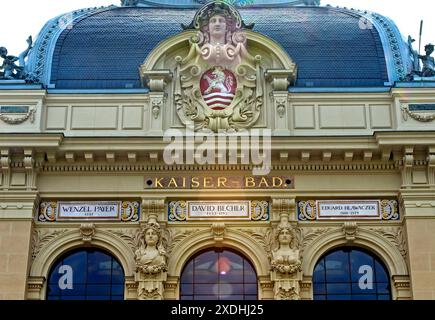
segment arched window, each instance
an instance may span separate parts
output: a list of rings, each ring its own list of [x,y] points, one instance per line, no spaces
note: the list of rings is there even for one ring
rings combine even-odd
[[[101,250],[90,248],[72,251],[66,254],[57,261],[52,268],[48,278],[47,299],[50,300],[124,300],[124,272],[121,266],[117,260],[109,254]]]
[[[322,257],[316,265],[313,275],[313,291],[315,300],[391,300],[390,281],[388,271],[378,257],[365,250],[353,248],[340,248],[340,249],[329,252]]]
[[[254,268],[246,258],[239,254],[226,249],[222,251],[214,251],[212,250],[199,253],[190,260],[184,268],[181,276],[180,299],[183,300],[257,300],[257,277]]]

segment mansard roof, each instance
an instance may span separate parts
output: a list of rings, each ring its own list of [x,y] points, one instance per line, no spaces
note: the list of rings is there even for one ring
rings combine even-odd
[[[238,9],[247,24],[255,23],[253,31],[266,35],[281,45],[298,67],[298,76],[295,87],[368,87],[388,85],[403,78],[408,73],[410,66],[408,48],[397,28],[391,20],[374,13],[329,7],[309,6],[289,6],[284,4],[271,7],[242,7]],[[181,24],[189,25],[198,8],[172,8],[165,6],[151,6],[123,7],[111,6],[79,10],[57,17],[49,21],[40,33],[29,59],[28,67],[39,76],[47,87],[63,89],[109,89],[142,88],[138,68],[145,60],[150,52],[162,41],[182,31]]]

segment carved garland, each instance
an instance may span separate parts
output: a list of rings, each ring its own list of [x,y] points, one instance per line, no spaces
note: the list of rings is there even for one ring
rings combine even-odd
[[[431,122],[435,120],[435,114],[425,113],[421,113],[413,112],[409,110],[409,106],[405,105],[402,105],[401,108],[403,118],[406,122],[408,120],[408,116],[417,121],[422,122]]]
[[[0,120],[1,120],[8,124],[14,125],[23,123],[29,119],[31,123],[34,123],[36,110],[35,108],[31,108],[25,115],[17,117],[18,116],[12,116],[4,114],[5,113],[0,113]]]

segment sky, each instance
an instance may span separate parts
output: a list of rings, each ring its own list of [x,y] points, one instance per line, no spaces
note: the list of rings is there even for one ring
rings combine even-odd
[[[5,46],[11,55],[19,55],[26,47],[26,40],[30,34],[35,38],[45,23],[52,18],[58,15],[77,9],[114,4],[119,5],[121,0],[15,0],[11,3],[9,3],[10,15],[3,9],[0,21],[0,46]],[[389,17],[395,21],[405,39],[409,35],[418,40],[420,24],[420,20],[424,19],[424,25],[422,41],[422,49],[428,42],[435,43],[435,19],[432,18],[435,11],[435,1],[429,0],[321,0],[321,5],[328,5],[367,10],[376,12]],[[418,48],[418,41],[414,44],[414,48]]]

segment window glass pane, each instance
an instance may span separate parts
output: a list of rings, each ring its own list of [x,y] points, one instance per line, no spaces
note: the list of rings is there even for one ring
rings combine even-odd
[[[60,289],[58,283],[54,284],[52,284],[48,285],[47,292],[48,290],[48,294],[53,295],[60,295],[61,290]]]
[[[359,281],[358,283],[352,283],[352,293],[355,294],[376,294],[376,283],[373,283],[370,285],[362,283],[360,285]]]
[[[236,284],[220,283],[219,286],[219,294],[222,295],[240,295],[244,293],[244,291],[243,284]]]
[[[180,291],[182,295],[187,294],[193,294],[193,284],[182,284],[181,287]]]
[[[377,296],[375,295],[353,295],[352,298],[352,300],[377,300]]]
[[[348,253],[341,250],[332,253],[328,255],[325,259],[326,275],[326,280],[329,282],[348,282],[350,277],[349,276],[349,264]]]
[[[71,289],[65,288],[67,289],[60,289],[60,295],[63,296],[68,296],[85,295],[86,293],[86,284],[73,284],[73,288]]]
[[[121,265],[114,259],[112,259],[112,268],[113,266],[112,273],[112,283],[115,284],[124,284],[124,274]]]
[[[60,300],[86,300],[86,296],[62,296]]]
[[[72,252],[59,259],[55,266],[51,271],[49,275],[49,284],[47,292],[47,300],[55,299],[68,300],[108,300],[113,299],[124,300],[124,274],[122,268],[116,260],[106,253],[95,249],[90,248],[83,250]],[[59,274],[59,269],[63,266],[68,266],[72,268],[72,283],[67,282],[67,277],[60,278],[63,274]],[[59,278],[61,283],[65,288],[59,288]]]
[[[327,298],[327,300],[352,300],[352,296],[350,295],[328,295]]]
[[[257,294],[257,284],[246,284],[245,282],[244,287],[244,293],[247,294]]]
[[[327,283],[326,285],[327,293],[330,294],[351,294],[351,288],[350,283]]]
[[[242,295],[236,295],[226,296],[220,295],[219,298],[219,300],[244,300],[244,296]]]
[[[239,283],[243,282],[243,277],[244,273],[243,269],[231,269],[227,272],[221,271],[219,275],[219,280],[220,282],[233,283]]]
[[[250,283],[257,284],[257,277],[255,272],[253,268],[250,263],[246,260],[244,260],[244,283]]]
[[[62,275],[62,273],[59,273],[59,269],[62,264],[63,266],[63,261],[58,261],[60,262],[56,263],[52,270],[52,274],[49,280],[49,283],[58,286],[58,284],[59,280]]]
[[[326,292],[326,284],[324,283],[320,283],[314,282],[313,285],[313,290],[314,294],[325,294]]]
[[[88,284],[87,287],[87,292],[85,292],[89,295],[97,296],[98,295],[109,295],[110,297],[111,290],[111,286],[106,284]]]
[[[111,290],[111,295],[118,295],[123,296],[124,294],[124,284],[120,284],[122,285],[112,285]]]
[[[208,251],[196,257],[194,263],[195,272],[201,270],[206,270],[215,273],[217,273],[216,264],[218,256],[218,253],[217,253],[213,251]]]
[[[181,283],[193,283],[193,260],[191,260],[186,266],[183,271],[181,278]]]
[[[207,252],[195,258],[194,265],[194,283],[218,283],[218,273],[217,262],[218,254],[214,252]]]
[[[86,283],[87,265],[87,255],[86,251],[81,251],[72,254],[64,259],[62,265],[60,266],[61,268],[63,264],[65,266],[69,266],[72,268],[73,272],[73,283],[82,283],[80,284]],[[59,269],[55,271],[59,273]]]
[[[376,281],[381,282],[390,282],[390,279],[389,279],[387,270],[383,267],[379,261],[375,261],[375,267],[376,277]]]
[[[313,287],[314,299],[343,300],[347,300],[351,299],[358,300],[366,300],[391,299],[389,276],[387,271],[380,259],[367,251],[363,250],[345,248],[330,252],[320,259],[315,268],[313,274]],[[361,265],[365,267],[362,273],[359,272]]]
[[[237,269],[243,269],[243,257],[234,253],[230,251],[224,251],[218,255],[220,259],[225,258],[231,263],[232,268]]]
[[[226,300],[230,300],[257,299],[257,277],[250,262],[242,256],[229,250],[224,250],[220,252],[208,251],[201,253],[194,257],[188,262],[181,275],[180,294],[180,298],[184,300],[190,299],[197,300],[207,300],[211,299]]]
[[[88,253],[88,269],[87,282],[96,284],[99,283],[110,283],[111,279],[111,272],[112,262],[110,257],[105,254],[101,252],[96,251]]]
[[[213,295],[198,295],[192,300],[218,300],[218,297]]]
[[[208,284],[195,284],[194,287],[194,293],[195,295],[200,294],[212,295],[213,294],[218,294],[218,285],[216,284],[212,285]]]
[[[324,259],[321,259],[314,269],[313,278],[313,282],[318,282],[316,283],[325,282],[325,274],[324,263]]]
[[[314,300],[326,300],[326,295],[314,295]]]
[[[380,294],[390,294],[390,283],[377,283],[377,293]]]
[[[373,258],[369,255],[364,252],[360,251],[353,250],[350,254],[350,260],[352,271],[351,269],[352,275],[351,273],[352,281],[354,282],[358,282],[360,278],[369,272],[369,271],[366,270],[370,270],[371,274],[374,278],[374,273],[375,269],[373,263]]]
[[[110,296],[92,296],[88,295],[86,299],[87,300],[110,300]]]

